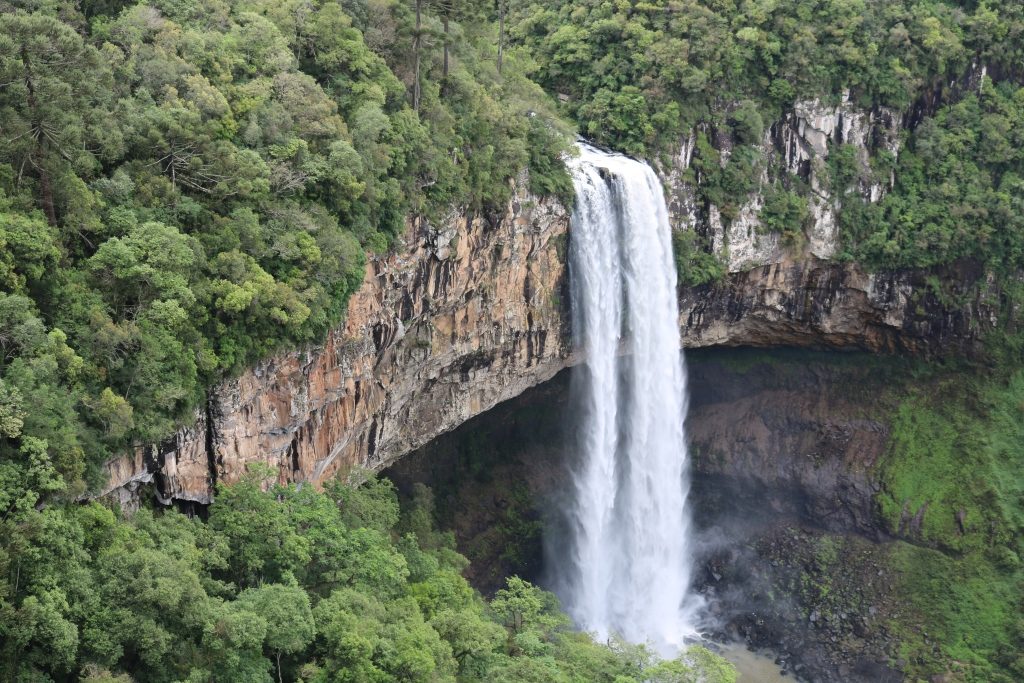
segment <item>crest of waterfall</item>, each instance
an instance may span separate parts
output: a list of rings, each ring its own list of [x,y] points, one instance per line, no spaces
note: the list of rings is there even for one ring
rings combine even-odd
[[[695,631],[693,622],[697,601],[687,595],[691,577],[691,530],[686,505],[688,491],[687,454],[684,426],[686,407],[686,375],[680,350],[675,268],[668,217],[661,184],[650,167],[635,160],[582,145],[580,156],[572,162],[576,191],[570,254],[574,339],[585,360],[575,371],[573,386],[579,459],[573,471],[573,488],[568,511],[570,537],[557,552],[558,591],[577,625],[603,639],[614,634],[632,642],[650,642],[661,654],[673,655]]]

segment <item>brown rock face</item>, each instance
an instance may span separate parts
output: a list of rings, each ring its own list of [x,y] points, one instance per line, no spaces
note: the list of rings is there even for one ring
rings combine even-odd
[[[351,299],[345,325],[331,333],[322,346],[278,354],[211,391],[206,409],[196,416],[196,422],[161,445],[138,448],[133,455],[108,462],[109,482],[104,493],[114,492],[127,502],[140,483],[154,482],[161,501],[211,502],[215,482],[235,482],[251,463],[263,462],[275,470],[279,481],[321,481],[355,465],[377,469],[476,415],[555,375],[567,362],[569,351],[562,292],[565,276],[564,247],[568,218],[560,204],[519,195],[495,225],[479,217],[452,216],[439,230],[425,224],[411,225],[405,246],[395,254],[370,262],[362,288]]]
[[[877,352],[905,352],[926,355],[973,355],[979,350],[981,337],[997,325],[998,296],[980,268],[967,263],[935,271],[885,271],[868,274],[854,264],[786,255],[778,262],[732,274],[721,283],[685,290],[680,299],[683,343],[687,347],[726,346],[804,346],[869,350]],[[928,282],[942,282],[952,288],[950,292],[935,292]]]

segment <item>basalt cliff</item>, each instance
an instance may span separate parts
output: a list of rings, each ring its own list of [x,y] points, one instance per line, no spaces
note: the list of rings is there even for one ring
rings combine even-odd
[[[139,446],[129,455],[108,461],[105,493],[130,504],[142,484],[152,484],[160,502],[210,503],[216,483],[236,481],[252,463],[266,463],[281,481],[319,482],[357,466],[378,470],[480,413],[548,379],[572,363],[566,253],[570,235],[568,211],[552,199],[539,200],[520,190],[499,216],[455,214],[438,223],[412,222],[395,253],[370,260],[361,290],[350,300],[346,321],[317,346],[276,355],[212,389],[193,423],[160,444]],[[800,346],[925,354],[972,354],[985,331],[997,324],[998,294],[978,265],[962,262],[942,273],[918,271],[867,272],[854,264],[837,260],[839,198],[832,195],[822,177],[830,147],[837,142],[858,146],[865,164],[869,150],[882,145],[897,154],[906,117],[889,111],[862,111],[845,102],[829,106],[816,101],[801,103],[765,131],[760,153],[802,177],[811,189],[812,224],[798,248],[760,229],[757,214],[764,202],[760,189],[746,198],[738,214],[727,222],[716,205],[697,202],[693,177],[686,174],[693,152],[693,137],[683,141],[673,168],[662,173],[676,229],[698,231],[728,268],[721,281],[680,291],[681,344],[685,346]],[[859,188],[868,201],[876,201],[889,189],[884,183]],[[929,286],[936,278],[955,286],[939,293]],[[726,158],[732,141],[720,136],[715,143]]]

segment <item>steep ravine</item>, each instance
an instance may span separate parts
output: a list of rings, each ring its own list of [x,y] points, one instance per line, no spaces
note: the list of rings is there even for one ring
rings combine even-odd
[[[268,463],[280,481],[320,481],[354,465],[378,469],[484,411],[548,379],[570,364],[565,282],[568,215],[560,205],[519,193],[502,215],[490,219],[456,214],[434,226],[421,221],[408,226],[406,240],[395,253],[371,260],[363,286],[350,302],[347,320],[322,345],[278,354],[213,388],[194,422],[161,444],[138,446],[130,457],[115,458],[107,464],[108,482],[102,492],[132,502],[141,484],[152,483],[160,501],[210,502],[215,483],[236,481],[250,463]],[[718,255],[729,267],[722,281],[680,292],[681,343],[685,346],[802,346],[927,354],[971,354],[985,331],[996,324],[998,299],[979,267],[964,262],[940,274],[917,271],[867,273],[855,265],[829,259],[836,252],[835,212],[838,202],[819,178],[831,141],[870,146],[895,144],[897,118],[884,112],[858,112],[848,102],[830,108],[815,102],[801,104],[767,130],[761,152],[803,176],[816,193],[814,222],[802,247],[787,246],[757,228],[758,189],[726,231],[717,207],[696,204],[693,182],[687,175],[693,142],[683,140],[676,167],[662,176],[670,194],[675,228],[710,235]],[[933,291],[934,276],[952,284],[952,291]],[[863,187],[867,197],[878,198],[886,187]],[[716,143],[726,151],[732,143],[724,137]]]

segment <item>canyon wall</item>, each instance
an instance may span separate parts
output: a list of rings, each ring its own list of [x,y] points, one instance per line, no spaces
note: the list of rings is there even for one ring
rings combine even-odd
[[[539,200],[520,190],[501,215],[491,218],[455,214],[433,226],[423,221],[409,225],[403,242],[391,255],[371,259],[362,288],[351,300],[346,322],[318,346],[280,353],[212,389],[194,421],[162,444],[140,446],[130,455],[107,462],[107,484],[103,491],[131,504],[140,485],[152,483],[160,501],[210,502],[216,483],[236,481],[251,463],[264,463],[277,473],[277,481],[321,481],[353,466],[378,469],[484,411],[549,378],[572,363],[566,282],[569,220],[566,210],[552,200]],[[892,111],[860,111],[846,101],[830,107],[815,101],[800,104],[766,130],[760,149],[765,161],[800,175],[811,189],[812,222],[802,245],[787,245],[761,228],[756,214],[764,202],[765,177],[727,227],[717,206],[698,203],[690,167],[695,136],[683,141],[674,168],[662,173],[676,230],[694,230],[707,238],[729,273],[721,281],[680,291],[681,342],[685,346],[802,346],[926,354],[972,354],[985,331],[996,325],[997,293],[978,266],[966,262],[939,272],[907,271],[868,273],[854,264],[835,260],[838,239],[835,216],[840,205],[822,177],[832,144],[855,144],[864,164],[870,149],[880,146],[898,154],[900,119]],[[860,190],[865,198],[876,202],[889,186],[866,183]],[[732,141],[717,135],[716,142],[726,158]],[[929,282],[955,283],[954,290],[934,291]]]

